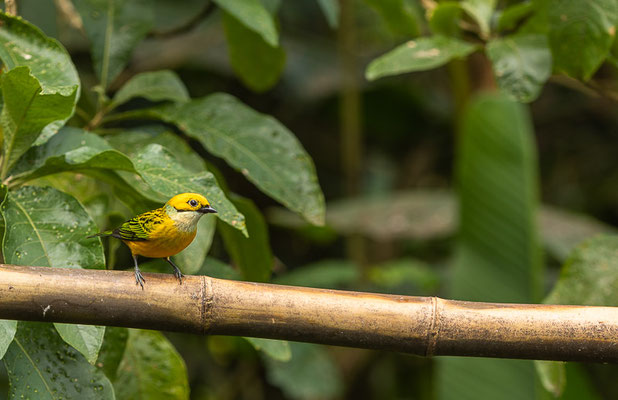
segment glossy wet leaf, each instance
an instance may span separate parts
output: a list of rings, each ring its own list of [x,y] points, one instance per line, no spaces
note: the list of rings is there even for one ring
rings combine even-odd
[[[302,266],[280,276],[272,281],[277,284],[310,287],[334,289],[347,288],[352,288],[354,284],[360,280],[360,269],[357,265],[350,261],[333,259],[334,260],[324,260]]]
[[[411,72],[428,70],[436,68],[446,64],[452,59],[465,57],[475,51],[477,46],[467,42],[454,38],[443,36],[432,36],[430,37],[424,37],[409,41],[399,46],[387,53],[373,60],[367,68],[365,75],[368,80],[374,80],[381,77],[406,73]]]
[[[71,127],[65,127],[44,144],[32,148],[20,159],[11,172],[13,176],[26,181],[43,176],[66,171],[81,171],[89,169],[108,169],[134,171],[133,164],[129,158],[114,149],[102,138],[94,133]]]
[[[382,18],[387,26],[394,34],[405,37],[413,37],[419,35],[419,22],[413,5],[405,0],[365,0],[365,2],[377,12]]]
[[[224,225],[220,226],[220,232],[223,238],[225,247],[230,256],[235,264],[243,274],[244,279],[252,281],[264,282],[269,280],[274,260],[270,247],[268,235],[268,228],[262,215],[254,203],[249,199],[238,196],[232,196],[231,200],[240,212],[245,216],[248,233],[248,237],[243,236],[239,231]]]
[[[30,67],[17,67],[3,74],[0,81],[4,103],[0,117],[0,125],[3,136],[3,142],[2,153],[3,157],[2,172],[4,177],[8,171],[15,163],[35,142],[45,127],[56,121],[63,121],[71,115],[74,105],[77,85],[65,95],[58,92],[46,94],[36,78],[30,74]]]
[[[157,144],[151,144],[139,151],[134,158],[134,163],[136,170],[148,185],[159,194],[159,198],[165,201],[179,193],[190,192],[199,193],[205,195],[217,211],[216,216],[236,229],[246,233],[245,220],[243,216],[230,201],[219,187],[212,173],[206,171],[195,173],[187,171],[169,151]]]
[[[0,57],[5,70],[11,70],[20,66],[26,66],[30,68],[31,73],[39,82],[45,94],[52,94],[56,93],[67,96],[74,92],[73,105],[67,116],[46,126],[37,140],[37,144],[42,143],[54,134],[68,119],[72,115],[80,93],[80,81],[75,67],[65,48],[56,40],[45,35],[40,29],[21,18],[7,15],[0,12]]]
[[[185,363],[173,346],[159,331],[136,330],[130,329],[123,358],[118,368],[117,377],[114,383],[117,399],[183,400],[189,398],[189,388]]]
[[[463,117],[456,170],[460,209],[459,238],[451,280],[450,297],[460,300],[525,303],[538,301],[542,269],[540,245],[536,228],[536,211],[538,207],[538,180],[535,142],[529,116],[524,106],[500,96],[493,95],[478,98],[470,104]],[[522,399],[535,397],[534,363],[527,361],[476,359],[447,357],[439,360],[438,381],[438,399],[500,398],[505,399]]]
[[[15,339],[9,348],[4,358],[4,362],[9,378],[10,383],[9,398],[28,398],[44,400],[72,399],[97,400],[114,399],[114,392],[111,384],[102,372],[87,362],[85,358],[69,345],[65,344],[51,324],[30,322],[20,322]]]
[[[534,101],[540,93],[545,83],[552,73],[552,59],[546,36],[542,35],[514,35],[489,41],[486,48],[487,54],[493,65],[493,71],[499,87],[513,99],[524,102]]]
[[[74,4],[82,19],[85,32],[91,43],[91,51],[95,72],[104,88],[108,87],[127,64],[135,47],[146,35],[152,27],[154,22],[154,14],[149,2],[145,0],[124,1],[120,0],[75,0]]]
[[[101,242],[97,239],[89,239],[85,237],[99,230],[81,205],[75,198],[50,187],[25,186],[9,192],[1,211],[7,227],[3,243],[3,253],[5,262],[9,264],[57,267],[82,268],[103,268],[105,264]],[[53,305],[48,312],[53,313]]]
[[[259,0],[213,0],[220,8],[232,16],[249,29],[257,33],[269,44],[274,47],[278,47],[278,34],[273,17]]]
[[[333,29],[338,27],[340,9],[338,0],[317,0],[317,2],[329,25]]]
[[[488,37],[490,30],[490,24],[494,9],[496,5],[496,0],[463,0],[461,4],[462,9],[466,11],[477,23],[483,36]]]
[[[323,346],[307,343],[289,342],[292,355],[290,360],[286,362],[277,361],[269,357],[264,358],[268,380],[272,384],[280,388],[287,397],[297,400],[323,398],[336,398],[342,395],[343,389],[343,382],[338,370],[332,358]]]
[[[178,76],[173,71],[167,70],[159,70],[161,71],[143,72],[134,76],[117,91],[110,105],[112,108],[124,103],[131,99],[139,97],[147,99],[151,101],[168,101],[181,102],[189,100],[189,96],[186,88]]]
[[[296,138],[286,127],[272,117],[256,112],[233,97],[222,93],[217,93],[212,95],[183,104],[165,106],[147,111],[145,115],[157,117],[167,122],[173,123],[190,136],[199,141],[209,152],[224,159],[264,192],[290,209],[301,214],[309,221],[315,224],[323,224],[324,216],[324,198],[318,183],[314,165],[310,157]]]
[[[0,359],[3,358],[6,351],[13,340],[16,332],[17,326],[17,321],[11,320],[0,320]]]
[[[245,338],[256,350],[260,351],[269,357],[275,360],[283,362],[288,362],[291,358],[291,352],[290,347],[288,342],[284,340],[278,340],[258,338],[246,337]]]
[[[106,327],[102,345],[95,365],[102,370],[109,379],[113,382],[116,378],[118,367],[123,359],[129,334],[129,329],[122,327]]]
[[[225,12],[222,19],[227,42],[230,61],[235,72],[247,87],[257,92],[267,91],[277,83],[285,66],[286,56],[285,52],[281,46],[273,46],[267,42],[257,33],[253,31]]]
[[[608,55],[613,42],[615,40],[616,26],[618,19],[618,3],[613,0],[570,1],[550,0],[548,4],[548,23],[549,31],[548,35],[554,61],[554,68],[558,71],[579,79],[588,80],[603,62]]]
[[[76,324],[54,323],[56,329],[64,341],[80,352],[90,364],[94,364],[97,359],[99,351],[101,347],[105,330],[105,326],[84,325]]]

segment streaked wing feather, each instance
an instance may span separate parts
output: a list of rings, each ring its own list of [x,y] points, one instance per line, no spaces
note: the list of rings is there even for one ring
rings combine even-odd
[[[113,231],[112,236],[127,241],[144,241],[148,240],[152,231],[162,222],[165,215],[163,209],[157,209],[139,215],[125,222],[118,228]]]

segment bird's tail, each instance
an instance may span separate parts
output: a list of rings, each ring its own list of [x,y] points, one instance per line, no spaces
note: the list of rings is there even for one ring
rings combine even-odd
[[[106,232],[101,232],[91,235],[90,235],[85,238],[103,237],[111,236],[113,232],[111,231],[104,231]]]

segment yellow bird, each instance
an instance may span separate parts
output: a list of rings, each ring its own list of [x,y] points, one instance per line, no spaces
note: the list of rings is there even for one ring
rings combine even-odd
[[[184,193],[172,197],[163,207],[137,215],[114,230],[102,232],[88,237],[104,236],[111,236],[122,240],[130,249],[134,260],[136,285],[141,285],[142,289],[145,280],[139,269],[137,259],[139,255],[152,258],[164,258],[174,269],[174,274],[182,284],[183,274],[170,258],[184,249],[192,242],[196,235],[198,221],[204,214],[217,212],[203,195],[192,193]]]

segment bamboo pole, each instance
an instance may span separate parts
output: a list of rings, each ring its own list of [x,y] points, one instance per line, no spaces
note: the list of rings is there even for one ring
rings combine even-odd
[[[306,288],[215,279],[205,276],[186,276],[181,286],[171,274],[144,274],[146,281],[145,290],[136,287],[132,272],[0,265],[0,319],[11,319],[120,326],[204,334],[239,335],[398,351],[424,356],[445,355],[606,362],[618,362],[618,307],[601,307],[482,303],[446,300],[435,297],[416,297]]]

